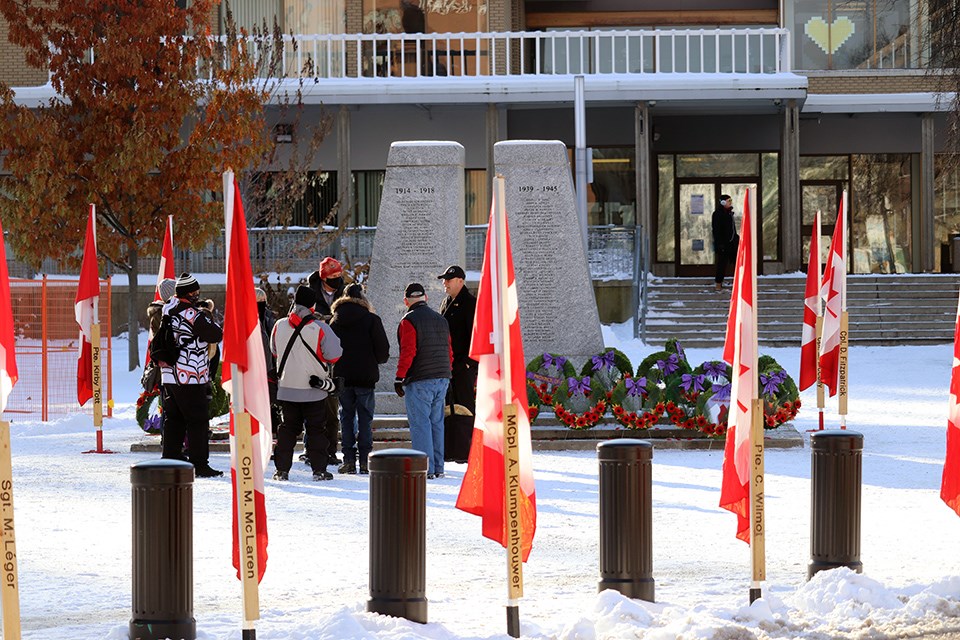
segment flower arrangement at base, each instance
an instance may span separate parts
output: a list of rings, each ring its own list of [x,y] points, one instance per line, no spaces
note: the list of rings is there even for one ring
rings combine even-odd
[[[676,339],[671,339],[666,342],[664,351],[655,352],[643,360],[637,370],[636,379],[644,378],[655,383],[661,392],[659,401],[663,403],[665,412],[673,424],[682,428],[694,428],[689,419],[696,404],[696,400],[704,388],[702,376],[695,376],[688,362],[684,351]]]
[[[575,369],[568,359],[562,356],[549,353],[545,353],[530,361],[526,368],[527,392],[529,411],[529,420],[532,425],[538,414],[542,405],[553,406],[555,393],[560,385],[567,378],[575,376]]]
[[[157,413],[152,413],[151,409],[154,403],[155,399],[159,397],[159,388],[157,387],[150,391],[143,391],[138,398],[136,404],[136,419],[138,424],[145,433],[152,435],[159,435],[162,431],[162,410],[158,409]]]
[[[655,382],[645,377],[635,378],[631,375],[625,375],[613,389],[610,395],[610,406],[613,417],[619,423],[629,429],[644,429],[655,428],[666,410],[666,405],[661,401],[662,391]]]
[[[773,429],[793,419],[797,414],[800,407],[799,392],[794,381],[782,366],[777,363],[775,359],[770,356],[761,356],[758,361],[759,377],[759,383],[758,392],[763,401],[764,409],[764,428]]]
[[[615,348],[607,348],[602,352],[589,358],[582,367],[580,373],[581,377],[590,376],[593,388],[603,392],[609,400],[609,394],[624,377],[632,375],[633,371],[633,366],[627,356]]]
[[[698,397],[693,418],[695,428],[707,436],[716,437],[725,436],[727,428],[727,415],[729,407],[731,387],[730,378],[730,367],[724,361],[708,361],[703,363],[694,370],[694,374],[704,375],[706,389]]]
[[[591,376],[584,376],[579,378],[571,376],[564,380],[555,393],[553,407],[556,417],[563,423],[573,429],[588,429],[596,426],[604,415],[608,405],[607,391],[598,386],[597,390],[591,386],[593,382]]]

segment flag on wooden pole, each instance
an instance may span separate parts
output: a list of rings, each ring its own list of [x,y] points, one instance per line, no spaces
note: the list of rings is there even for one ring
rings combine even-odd
[[[479,286],[470,353],[470,358],[479,361],[475,426],[468,464],[456,504],[457,508],[482,517],[482,534],[508,548],[508,519],[505,514],[504,452],[507,439],[515,439],[519,450],[519,484],[520,490],[515,507],[522,533],[522,557],[525,562],[531,550],[536,524],[536,510],[523,350],[513,261],[503,197],[495,187]],[[504,393],[517,408],[517,425],[505,436],[503,418]],[[503,231],[504,245],[500,246],[497,232],[498,224]],[[509,380],[500,377],[509,366]],[[497,208],[502,209],[502,219],[497,219]],[[505,273],[500,273],[500,263],[505,264]],[[504,344],[508,341],[510,351],[504,352]],[[506,281],[505,289],[500,283]]]
[[[942,500],[960,516],[960,302],[958,302],[958,308],[955,326],[953,356],[949,392],[948,421],[946,433],[946,452],[940,494]]]
[[[813,231],[811,237],[805,292],[804,309],[801,343],[801,356],[799,380],[799,387],[801,391],[806,389],[818,382],[818,352],[817,331],[818,319],[822,316],[820,293],[821,278],[819,241],[820,237],[820,211],[817,211],[814,218]]]
[[[724,347],[724,358],[731,366],[732,386],[723,464],[720,507],[737,514],[737,538],[750,543],[752,580],[749,594],[751,603],[761,597],[761,584],[765,579],[764,453],[763,426],[763,401],[759,398],[757,328],[756,232],[752,214],[755,209],[755,190],[747,189],[744,200],[742,228]]]
[[[721,507],[737,514],[737,538],[750,543],[750,506],[751,436],[753,421],[754,401],[758,396],[758,384],[756,319],[755,256],[753,252],[753,226],[749,198],[745,198],[741,236],[738,250],[723,353],[724,360],[732,366],[732,380],[730,405],[727,417],[727,429],[722,474]]]
[[[840,380],[842,316],[846,309],[846,245],[845,230],[847,222],[846,192],[844,191],[841,201],[821,288],[821,296],[826,302],[823,317],[823,331],[819,361],[820,367],[820,379],[827,388],[831,397],[837,394]],[[844,330],[843,340],[847,339]]]
[[[80,329],[77,377],[78,403],[82,406],[93,397],[94,393],[92,342],[93,343],[92,326],[98,323],[97,314],[100,289],[95,228],[95,205],[90,204],[80,277],[75,302],[75,317]]]
[[[522,565],[529,557],[536,527],[536,505],[523,352],[516,285],[505,207],[504,178],[498,175],[494,180],[493,198],[477,300],[469,357],[479,361],[475,427],[466,471],[456,503],[457,508],[482,517],[482,534],[504,546],[507,551],[507,633],[513,637],[520,637],[518,600],[523,594]]]
[[[18,373],[15,355],[15,336],[10,288],[2,226],[0,226],[0,484],[4,489],[6,497],[0,501],[0,518],[3,522],[0,532],[0,539],[6,558],[4,564],[4,586],[0,600],[2,604],[2,624],[3,638],[19,640],[21,636],[18,565],[15,533],[11,451],[9,422],[2,419],[9,396],[18,379]]]
[[[233,492],[233,562],[243,587],[245,629],[254,631],[252,622],[259,618],[258,582],[262,579],[267,563],[267,528],[264,495],[264,474],[272,451],[272,435],[270,429],[270,409],[266,367],[249,254],[246,223],[238,186],[231,170],[224,173],[225,224],[227,243],[227,284],[224,313],[223,364],[222,385],[231,396],[230,439]]]

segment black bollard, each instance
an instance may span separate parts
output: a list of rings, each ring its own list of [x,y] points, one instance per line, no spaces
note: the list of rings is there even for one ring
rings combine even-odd
[[[828,430],[811,434],[811,520],[810,527],[811,561],[808,567],[808,580],[820,571],[845,566],[862,573],[860,556],[861,494],[863,436],[859,433],[845,430]]]
[[[597,445],[599,472],[600,579],[598,590],[613,589],[628,597],[653,602],[655,585],[652,574],[652,445],[648,441],[622,438],[607,441]]]
[[[129,628],[129,640],[196,640],[196,623],[193,613],[193,512],[192,486],[194,479],[194,466],[187,462],[165,459],[139,463],[131,467],[133,540],[132,603],[133,616]]]
[[[405,449],[391,449],[375,452],[369,456],[370,544],[369,568],[370,576],[370,598],[367,604],[367,611],[406,619],[420,623],[427,623],[427,600],[425,596],[425,566],[426,544],[425,540],[426,508],[425,501],[428,460],[423,452]]]

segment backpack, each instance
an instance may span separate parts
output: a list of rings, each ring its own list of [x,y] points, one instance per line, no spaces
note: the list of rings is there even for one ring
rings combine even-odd
[[[168,314],[162,316],[160,325],[150,344],[150,357],[153,362],[162,363],[172,366],[177,362],[180,352],[180,346],[176,340],[172,324],[172,316]]]

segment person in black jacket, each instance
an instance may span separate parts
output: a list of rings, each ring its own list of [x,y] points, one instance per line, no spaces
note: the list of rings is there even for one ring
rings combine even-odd
[[[408,310],[400,321],[397,332],[399,347],[399,356],[394,388],[398,396],[404,397],[412,447],[428,456],[428,479],[444,477],[444,406],[451,373],[452,352],[448,322],[428,306],[425,290],[420,283],[411,283],[405,288],[404,303]]]
[[[712,215],[712,233],[716,260],[715,265],[715,287],[718,292],[722,289],[724,278],[730,261],[736,259],[737,237],[733,212],[733,201],[729,195],[724,194],[720,197],[717,207]]]
[[[164,439],[162,458],[180,459],[184,435],[188,438],[188,456],[197,477],[219,477],[224,473],[209,467],[209,426],[207,390],[212,374],[207,345],[216,345],[223,337],[223,330],[213,319],[213,306],[211,301],[200,302],[200,285],[192,275],[185,273],[176,280],[175,295],[163,308],[163,315],[170,315],[175,338],[180,349],[176,363],[162,363]]]
[[[343,354],[334,366],[334,376],[342,381],[339,392],[342,463],[338,469],[338,473],[357,474],[358,451],[360,474],[368,474],[368,456],[372,449],[372,424],[375,408],[374,386],[379,379],[379,365],[385,363],[389,356],[389,344],[381,319],[375,313],[363,293],[363,286],[355,283],[346,287],[344,295],[332,304],[333,317],[330,325],[340,339]]]
[[[448,322],[453,352],[452,375],[448,397],[448,405],[462,405],[472,415],[475,410],[476,396],[477,362],[469,358],[469,354],[476,306],[476,299],[465,285],[465,273],[459,265],[453,265],[437,278],[443,279],[443,287],[447,295],[440,305],[440,313]]]

